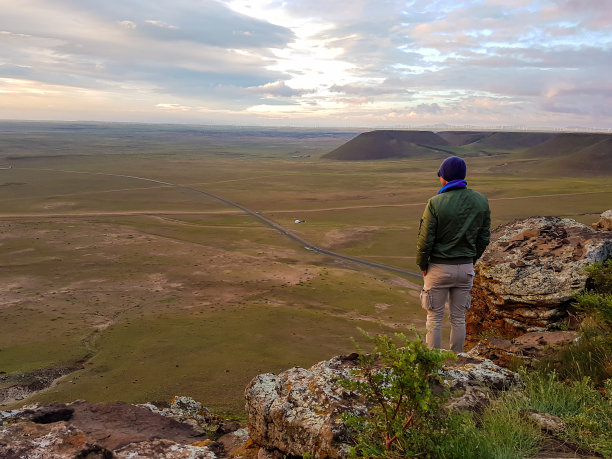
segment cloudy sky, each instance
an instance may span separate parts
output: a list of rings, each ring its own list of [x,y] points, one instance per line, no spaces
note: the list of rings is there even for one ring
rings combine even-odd
[[[612,0],[341,0],[0,0],[0,119],[99,120],[192,123],[359,127],[411,127],[441,124],[492,127],[503,126],[612,128]]]

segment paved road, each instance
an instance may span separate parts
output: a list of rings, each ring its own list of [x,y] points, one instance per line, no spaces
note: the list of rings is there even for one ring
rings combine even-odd
[[[387,265],[382,264],[345,255],[325,249],[310,243],[299,236],[291,232],[280,225],[257,212],[251,210],[239,204],[212,193],[187,186],[165,183],[178,188],[185,189],[208,196],[209,197],[220,201],[228,205],[235,207],[256,218],[265,224],[275,229],[283,235],[300,244],[306,249],[322,254],[364,265],[398,273],[418,278],[422,278],[422,274]]]
[[[129,175],[105,173],[84,172],[67,170],[47,169],[19,168],[21,169],[38,170],[94,175],[100,175],[127,178],[137,180],[150,182],[180,189],[188,190],[208,197],[219,201],[236,208],[268,225],[286,237],[298,243],[308,250],[340,259],[367,266],[381,269],[421,279],[422,277],[421,273],[414,272],[391,266],[337,253],[315,245],[309,242],[259,213],[220,196],[206,191],[191,187],[144,177]]]

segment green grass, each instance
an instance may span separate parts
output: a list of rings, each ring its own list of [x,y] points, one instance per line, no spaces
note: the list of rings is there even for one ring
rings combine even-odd
[[[612,453],[612,404],[598,391],[593,386],[588,378],[576,381],[564,382],[559,380],[554,373],[545,374],[537,372],[527,375],[524,395],[519,394],[515,401],[522,409],[533,409],[558,416],[565,422],[566,428],[562,434],[569,443],[577,446],[584,451],[595,451],[609,458]],[[608,388],[608,398],[610,393]]]
[[[210,409],[238,412],[243,408],[242,392],[250,380],[257,374],[265,372],[278,372],[293,366],[309,366],[334,354],[351,351],[352,346],[349,337],[356,332],[354,322],[321,309],[309,310],[296,306],[271,307],[264,302],[255,302],[232,310],[203,315],[165,314],[152,317],[130,317],[102,333],[95,344],[99,350],[87,363],[85,369],[70,376],[72,382],[63,384],[32,399],[44,402],[84,399],[94,401],[118,398],[134,402],[157,400],[169,400],[173,395],[188,393],[196,399],[205,401]],[[371,330],[382,330],[378,325],[366,323],[361,324]],[[324,335],[326,339],[313,339]]]
[[[241,411],[243,385],[260,371],[279,371],[294,365],[307,365],[348,350],[357,326],[400,331],[412,323],[422,330],[425,316],[418,303],[418,285],[410,289],[395,275],[315,254],[225,204],[188,190],[108,174],[142,176],[213,192],[261,213],[312,242],[348,254],[414,271],[416,229],[426,201],[437,192],[439,158],[352,162],[329,161],[318,159],[353,136],[342,132],[316,138],[299,131],[269,132],[227,137],[204,128],[157,126],[81,126],[77,129],[33,123],[0,124],[0,161],[15,167],[0,170],[0,296],[0,326],[0,371],[21,372],[78,360],[92,351],[96,352],[83,371],[61,380],[55,389],[39,396],[46,401],[82,398],[139,401],[185,393],[213,407]],[[588,224],[609,207],[612,187],[600,178],[559,176],[537,163],[506,155],[468,158],[469,185],[489,196],[494,225],[533,215],[572,216]],[[553,197],[541,195],[567,193],[593,194]],[[297,151],[311,157],[290,158]],[[295,218],[306,219],[306,224],[294,225]]]

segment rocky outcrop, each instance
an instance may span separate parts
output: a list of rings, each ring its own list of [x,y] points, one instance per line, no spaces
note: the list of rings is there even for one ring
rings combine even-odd
[[[356,414],[366,413],[366,405],[352,393],[346,390],[339,384],[338,379],[350,377],[358,362],[357,353],[349,356],[341,356],[319,363],[308,369],[295,367],[276,375],[269,373],[256,376],[246,388],[245,394],[250,436],[254,442],[265,449],[280,451],[284,454],[300,456],[307,452],[320,457],[343,457],[348,451],[349,432],[339,418],[342,413],[350,411]]]
[[[566,309],[573,295],[584,289],[587,278],[584,268],[592,263],[612,258],[612,234],[594,229],[573,220],[548,217],[537,217],[514,222],[497,228],[492,232],[492,241],[476,266],[471,308],[466,315],[468,337],[478,337],[482,332],[493,333],[508,337],[513,337],[527,332],[553,329],[566,315]]]
[[[345,457],[349,449],[350,436],[347,428],[339,418],[342,413],[366,414],[368,408],[362,399],[354,393],[343,388],[339,382],[341,378],[355,377],[351,370],[358,369],[358,355],[352,354],[321,362],[308,369],[296,367],[276,375],[270,373],[257,375],[246,388],[245,395],[250,435],[253,442],[262,448],[262,457],[300,456],[307,453],[319,458],[330,458]],[[451,408],[460,409],[469,407],[473,409],[486,404],[491,391],[506,388],[518,383],[518,376],[510,371],[499,367],[487,360],[464,355],[455,360],[448,361],[441,373],[446,385],[464,397],[472,397],[468,400],[453,399],[448,403]]]
[[[601,214],[599,220],[591,226],[594,228],[599,230],[603,230],[612,231],[612,210],[607,210]]]
[[[0,374],[0,384],[3,386],[0,390],[0,407],[26,398],[48,387],[57,379],[72,372],[82,368],[82,362],[78,362],[74,366],[54,368],[48,368],[36,370],[28,373],[23,373],[11,375]]]
[[[176,397],[168,408],[159,408],[152,405],[142,406],[120,402],[100,403],[91,403],[80,401],[69,404],[59,404],[34,407],[2,413],[0,417],[0,458],[38,457],[55,458],[94,457],[99,458],[147,458],[158,457],[182,459],[212,459],[226,456],[225,444],[232,448],[246,436],[244,430],[238,435],[226,434],[225,442],[212,440],[202,432],[208,429],[212,419],[217,426],[217,419],[198,403],[186,397]]]

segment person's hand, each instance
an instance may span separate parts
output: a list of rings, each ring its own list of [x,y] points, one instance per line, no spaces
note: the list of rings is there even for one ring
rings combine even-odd
[[[421,271],[423,276],[424,278],[427,274],[427,270],[423,270]]]

